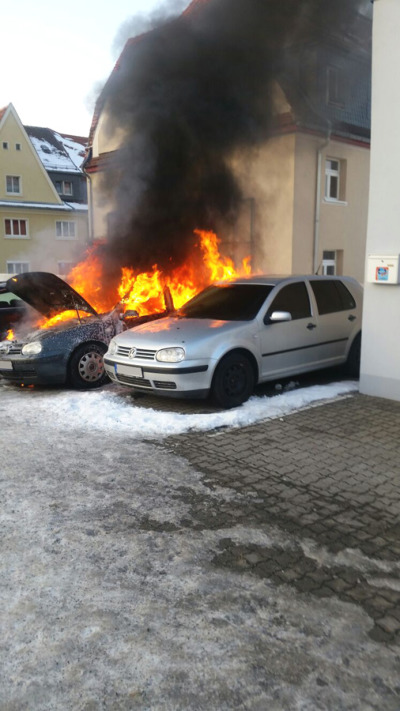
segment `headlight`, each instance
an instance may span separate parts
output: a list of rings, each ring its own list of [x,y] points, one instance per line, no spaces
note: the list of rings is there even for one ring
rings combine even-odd
[[[42,350],[42,343],[39,341],[33,341],[33,342],[26,344],[22,347],[22,351],[21,351],[23,355],[34,355],[39,354]]]
[[[181,362],[185,357],[185,349],[178,347],[174,347],[172,348],[168,348],[160,350],[156,353],[156,360],[163,362]]]
[[[115,341],[115,340],[112,339],[109,344],[108,349],[108,351],[109,355],[113,355],[116,353],[117,349],[117,345]]]

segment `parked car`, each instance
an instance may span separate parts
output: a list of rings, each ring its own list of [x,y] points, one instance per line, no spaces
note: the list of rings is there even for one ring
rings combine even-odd
[[[156,322],[144,324],[113,337],[104,358],[106,372],[113,381],[138,391],[173,397],[203,398],[211,394],[218,405],[224,408],[236,407],[248,399],[257,383],[346,363],[350,372],[357,374],[360,362],[362,287],[355,279],[342,277],[301,276],[276,278],[258,276],[211,285],[174,313]]]
[[[104,368],[103,357],[110,339],[124,328],[118,309],[99,315],[88,302],[65,282],[54,274],[43,272],[31,272],[12,277],[2,284],[3,294],[10,294],[12,299],[7,299],[7,303],[20,311],[12,340],[3,340],[0,344],[0,375],[7,380],[20,384],[68,384],[76,388],[91,388],[98,387],[108,381]],[[32,327],[32,318],[37,321],[40,314],[48,319],[66,311],[71,311],[75,313],[70,319],[48,328]],[[7,323],[7,329],[16,325],[12,320]],[[13,299],[17,299],[23,306],[13,305]],[[0,313],[4,310],[0,306]],[[3,332],[3,339],[7,335]]]
[[[14,327],[26,314],[26,308],[22,300],[16,297],[16,295],[9,291],[6,284],[11,275],[0,274],[0,341],[6,338],[9,329]]]

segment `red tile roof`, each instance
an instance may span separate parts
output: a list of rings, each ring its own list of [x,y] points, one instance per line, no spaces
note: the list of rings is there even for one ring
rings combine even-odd
[[[190,4],[182,14],[182,16],[185,16],[194,12],[198,11],[203,6],[207,5],[210,1],[211,0],[193,0]]]
[[[0,111],[0,121],[1,121],[5,113],[8,108],[8,106],[1,108]]]

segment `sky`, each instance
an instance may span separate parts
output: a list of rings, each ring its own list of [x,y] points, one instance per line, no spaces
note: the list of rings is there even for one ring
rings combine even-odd
[[[0,26],[0,61],[3,68],[0,85],[0,108],[12,103],[24,125],[44,126],[60,132],[88,137],[95,101],[102,85],[111,72],[129,33],[137,34],[146,29],[161,16],[180,11],[189,4],[189,0],[116,0],[109,2],[102,0],[71,0],[65,5],[49,0],[15,0],[3,7]]]

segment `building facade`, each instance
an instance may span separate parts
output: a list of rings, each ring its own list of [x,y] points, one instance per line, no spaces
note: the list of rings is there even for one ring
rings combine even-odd
[[[373,93],[372,116],[371,172],[367,248],[360,388],[362,393],[400,401],[400,291],[399,276],[394,265],[400,256],[400,216],[399,205],[400,183],[400,135],[398,129],[400,118],[400,85],[393,77],[393,70],[400,61],[400,46],[398,40],[398,29],[400,25],[400,5],[398,0],[375,0],[373,27],[373,64],[372,81]],[[376,264],[382,263],[395,271],[391,279],[387,278],[384,267],[382,278],[376,275]]]
[[[85,176],[79,166],[84,158],[85,146],[73,137],[62,137],[50,130],[23,126],[14,107],[10,105],[0,111],[0,273],[13,274],[28,271],[48,271],[65,276],[81,258],[88,243],[88,216]]]

